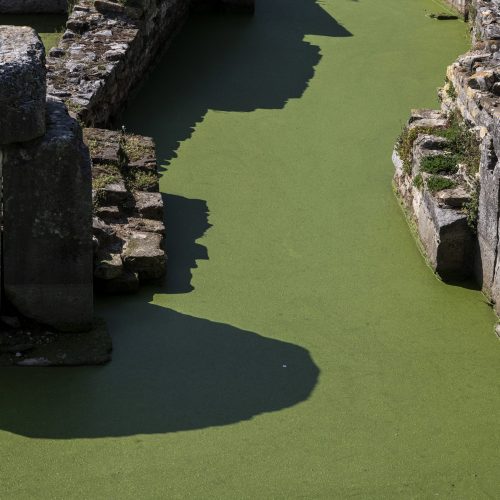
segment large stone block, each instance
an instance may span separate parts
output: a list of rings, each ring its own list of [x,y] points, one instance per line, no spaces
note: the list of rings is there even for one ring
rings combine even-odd
[[[466,215],[460,210],[440,207],[436,198],[426,190],[422,194],[421,202],[416,214],[419,235],[429,261],[433,269],[445,280],[459,280],[469,277],[472,272],[474,247],[472,233],[467,224]]]
[[[43,135],[45,131],[45,106],[46,84],[45,54],[43,44],[34,30],[27,27],[0,26],[0,144],[5,144],[27,141]]]
[[[47,132],[42,138],[21,144],[14,144],[4,148],[3,171],[4,201],[4,288],[6,296],[23,315],[62,331],[85,331],[91,327],[93,316],[91,165],[87,147],[83,144],[81,129],[77,122],[69,116],[63,103],[50,98],[47,102]]]

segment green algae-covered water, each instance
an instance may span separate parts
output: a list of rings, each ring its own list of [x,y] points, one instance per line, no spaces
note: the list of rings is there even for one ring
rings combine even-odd
[[[252,498],[491,498],[499,495],[500,344],[493,334],[494,316],[480,292],[439,282],[423,262],[391,190],[391,148],[411,107],[436,107],[435,90],[442,82],[446,65],[468,48],[467,27],[461,22],[436,22],[424,14],[443,9],[431,0],[325,0],[318,5],[312,0],[258,0],[256,18],[213,16],[192,19],[122,118],[128,130],[154,136],[165,168],[161,184],[167,206],[169,276],[165,287],[145,289],[140,295],[99,301],[98,310],[107,318],[115,347],[113,363],[101,368],[7,370],[0,373],[0,498]]]

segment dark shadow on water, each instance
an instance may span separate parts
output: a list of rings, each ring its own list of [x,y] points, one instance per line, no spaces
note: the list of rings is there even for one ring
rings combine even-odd
[[[258,0],[255,17],[225,14],[196,15],[191,18],[118,122],[126,124],[127,130],[154,137],[159,158],[165,168],[175,156],[180,143],[190,137],[198,123],[202,121],[208,110],[249,112],[258,108],[275,109],[283,108],[289,99],[302,97],[321,58],[319,48],[303,39],[308,35],[318,35],[332,37],[346,37],[352,35],[313,0]],[[191,269],[196,267],[196,259],[208,259],[207,249],[200,244],[192,246],[190,242],[194,237],[201,238],[210,225],[207,220],[208,208],[206,202],[168,195],[165,199],[167,238],[167,252],[169,256],[167,293],[186,293],[191,291]]]
[[[224,324],[192,317],[146,303],[147,292],[140,297],[116,298],[102,304],[112,332],[115,349],[113,361],[108,366],[83,368],[7,369],[0,370],[0,429],[29,437],[58,439],[107,437],[182,431],[230,424],[249,419],[259,414],[285,409],[307,399],[316,385],[319,371],[307,351],[299,346],[268,338]]]
[[[39,33],[55,33],[64,31],[65,24],[68,16],[64,14],[0,14],[0,25],[27,26],[31,26]]]
[[[206,202],[202,200],[196,200],[174,195],[163,195],[165,210],[165,224],[167,229],[166,246],[168,258],[168,271],[166,283],[166,293],[187,293],[193,290],[191,283],[191,269],[198,267],[196,260],[208,260],[208,249],[196,241],[203,236],[211,226],[208,221],[208,208]]]
[[[319,35],[331,37],[344,37],[352,35],[313,0],[258,0],[255,17],[225,14],[194,15],[146,82],[121,119],[128,129],[155,138],[160,159],[168,166],[180,143],[190,137],[197,123],[202,121],[208,110],[247,112],[260,108],[271,109],[282,109],[289,99],[302,97],[321,58],[319,48],[303,39],[308,35]]]

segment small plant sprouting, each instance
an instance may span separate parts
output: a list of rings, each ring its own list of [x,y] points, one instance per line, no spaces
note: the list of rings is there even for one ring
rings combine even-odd
[[[413,184],[417,189],[421,190],[424,184],[424,181],[421,174],[417,174],[414,178],[413,180]]]
[[[118,175],[108,174],[104,174],[94,178],[92,181],[92,188],[96,190],[99,190],[104,188],[109,185],[114,183],[120,180],[120,178]]]
[[[456,100],[457,96],[456,90],[452,82],[446,77],[445,81],[446,85],[446,93],[448,97],[454,101]]]
[[[158,181],[158,174],[151,172],[137,171],[132,175],[125,178],[125,181],[128,187],[132,191],[148,191],[152,189],[157,185]]]

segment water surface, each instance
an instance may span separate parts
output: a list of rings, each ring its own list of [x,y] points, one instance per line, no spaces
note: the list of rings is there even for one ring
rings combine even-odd
[[[442,9],[431,0],[325,0],[318,4],[311,0],[258,0],[256,17],[214,16],[193,18],[121,119],[128,130],[154,136],[164,166],[161,187],[166,199],[170,275],[164,288],[149,288],[137,296],[100,301],[99,310],[108,320],[115,347],[114,362],[103,368],[10,370],[1,374],[0,404],[1,496],[7,498],[366,498],[495,497],[500,486],[497,463],[500,438],[496,419],[500,409],[500,347],[493,333],[494,316],[480,292],[439,282],[424,264],[391,191],[391,147],[411,107],[436,107],[435,88],[442,83],[446,65],[469,46],[464,23],[432,21],[425,13]]]

